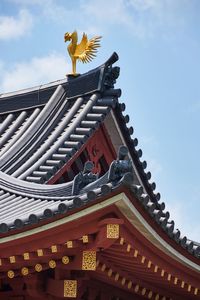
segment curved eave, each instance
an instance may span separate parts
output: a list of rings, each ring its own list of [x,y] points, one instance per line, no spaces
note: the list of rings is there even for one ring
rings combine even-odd
[[[56,230],[56,227],[69,222],[77,220],[81,217],[85,217],[89,214],[97,211],[104,207],[115,204],[126,217],[145,237],[147,239],[163,251],[168,253],[168,255],[175,257],[182,262],[187,261],[187,265],[191,267],[197,265],[196,270],[200,270],[200,264],[199,259],[188,253],[167,236],[165,232],[159,227],[155,221],[141,205],[136,197],[132,192],[130,194],[130,189],[123,185],[121,185],[107,195],[100,194],[95,197],[93,193],[94,198],[86,203],[83,202],[79,207],[75,207],[64,214],[57,211],[49,218],[38,219],[42,214],[43,208],[39,214],[37,223],[26,225],[19,230],[13,230],[7,233],[6,236],[1,234],[0,244],[1,244],[28,237],[35,234],[49,230]],[[56,201],[53,210],[60,205],[61,201]],[[123,202],[118,202],[120,198]],[[105,198],[107,202],[104,203]],[[89,194],[91,198],[90,191]]]
[[[125,251],[137,254],[140,258],[141,264],[147,268],[147,279],[149,269],[157,266],[158,272],[162,280],[168,282],[169,275],[174,278],[178,278],[179,281],[192,286],[192,291],[200,288],[199,283],[200,266],[197,259],[196,263],[183,255],[166,242],[148,222],[148,216],[144,217],[137,209],[137,199],[131,197],[127,189],[117,191],[116,195],[113,193],[106,197],[101,197],[98,202],[91,203],[68,215],[63,215],[62,218],[55,220],[46,224],[41,224],[35,228],[13,235],[10,237],[1,238],[0,243],[0,248],[2,253],[2,257],[5,257],[5,251],[8,256],[15,255],[19,256],[21,250],[21,256],[25,252],[40,248],[50,247],[50,245],[62,245],[68,240],[78,239],[85,234],[92,234],[97,233],[103,220],[110,214],[115,214],[115,218],[111,219],[112,221],[121,220],[118,224],[120,224],[120,244],[123,237],[122,244]],[[158,274],[154,274],[156,280]],[[149,267],[149,262],[151,262],[151,266]],[[79,225],[77,229],[77,221]],[[66,237],[66,230],[68,233]]]
[[[145,194],[149,196],[149,205],[155,205],[155,207],[150,213],[156,221],[158,230],[162,231],[164,230],[167,235],[173,242],[175,241],[176,246],[182,250],[186,253],[187,252],[193,255],[193,250],[196,249],[196,253],[195,256],[198,257],[200,252],[199,243],[191,240],[187,237],[181,234],[180,230],[175,227],[175,220],[170,220],[170,212],[165,210],[165,203],[162,201],[160,193],[156,191],[156,183],[151,181],[151,172],[146,170],[147,166],[147,162],[142,160],[142,150],[138,148],[138,139],[132,137],[134,131],[133,127],[128,127],[129,117],[125,112],[126,107],[124,103],[119,103],[115,108],[111,114],[118,131],[121,135],[122,143],[126,145],[129,150],[129,153],[134,165],[136,175],[137,179],[137,184],[142,185]],[[148,205],[143,203],[146,210],[148,210]],[[162,209],[162,217],[158,216]],[[141,204],[143,201],[141,198]],[[157,212],[159,214],[156,216]]]

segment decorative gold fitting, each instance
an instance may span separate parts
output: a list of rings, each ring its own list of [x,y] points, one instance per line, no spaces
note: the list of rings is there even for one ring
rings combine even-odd
[[[148,295],[148,299],[151,299],[153,295],[153,292],[151,291],[149,291]]]
[[[101,268],[101,271],[104,272],[106,268],[106,265],[104,263]]]
[[[73,241],[68,241],[66,242],[67,248],[73,248]]]
[[[183,280],[181,283],[181,288],[184,288],[185,284],[185,282]]]
[[[69,298],[76,298],[77,296],[77,281],[75,280],[64,280],[64,294],[63,292],[64,297]]]
[[[83,243],[88,243],[89,241],[88,235],[83,235],[82,239]]]
[[[42,270],[43,269],[41,264],[37,264],[35,265],[35,269],[37,272],[41,272]]]
[[[194,293],[194,295],[198,295],[199,289],[197,288],[195,288]]]
[[[148,263],[147,267],[150,269],[152,264],[151,260],[150,262],[149,260]]]
[[[56,261],[54,260],[50,260],[49,263],[49,267],[53,269],[56,268]]]
[[[187,291],[190,292],[191,292],[191,284],[189,284],[188,287]]]
[[[108,276],[111,277],[112,276],[112,272],[113,272],[111,268],[108,270]]]
[[[53,253],[57,253],[57,245],[52,245],[51,248],[51,252]]]
[[[161,277],[164,277],[165,273],[165,270],[162,269],[161,272]]]
[[[30,258],[30,256],[28,252],[24,253],[23,256],[24,260],[29,260]]]
[[[128,285],[128,289],[131,289],[132,287],[132,281],[129,281],[127,287]]]
[[[37,254],[39,257],[43,256],[43,249],[37,249]]]
[[[120,239],[120,245],[123,245],[124,243],[124,238],[122,236]]]
[[[120,280],[119,279],[119,273],[116,273],[114,279],[116,281]]]
[[[171,279],[171,274],[168,274],[167,279],[169,282]]]
[[[124,287],[126,281],[125,277],[123,277],[121,281],[121,283]]]
[[[135,250],[134,253],[134,254],[135,259],[138,255],[138,250]]]
[[[159,294],[156,294],[155,300],[159,300],[160,296]]]
[[[62,262],[63,264],[67,264],[71,261],[70,260],[68,256],[63,256],[62,258]]]
[[[146,288],[143,288],[141,294],[144,296],[146,293]]]
[[[178,282],[178,278],[176,276],[174,279],[174,283],[176,286]]]
[[[10,256],[9,261],[10,259],[10,263],[15,263],[16,261],[16,257],[14,256]]]
[[[145,256],[142,256],[141,261],[142,264],[144,264],[146,259]]]
[[[82,260],[82,270],[94,270],[92,271],[96,270],[96,251],[83,251]]]
[[[158,269],[158,268],[157,264],[154,268],[154,273],[157,273]]]
[[[139,291],[140,287],[137,283],[137,285],[135,287],[134,291],[137,293]]]
[[[118,239],[119,237],[119,224],[107,224],[107,238],[110,239]]]
[[[21,273],[23,276],[27,276],[29,273],[29,271],[27,267],[23,267],[21,270]]]
[[[7,273],[7,275],[10,279],[14,278],[15,275],[13,270],[9,270]]]
[[[131,245],[129,243],[127,246],[127,252],[130,252],[131,249]]]

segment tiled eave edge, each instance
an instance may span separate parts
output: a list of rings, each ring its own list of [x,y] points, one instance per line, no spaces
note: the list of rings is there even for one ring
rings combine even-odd
[[[125,108],[125,103],[118,103],[117,107],[110,113],[117,128],[123,144],[128,147],[130,156],[133,161],[134,165],[134,170],[140,185],[143,187],[144,191],[150,198],[152,203],[156,203],[156,209],[160,210],[159,206],[162,205],[165,207],[165,203],[160,201],[161,197],[160,193],[155,193],[156,186],[155,182],[150,182],[151,176],[151,172],[145,170],[147,166],[147,162],[141,160],[142,154],[142,149],[137,150],[136,148],[138,144],[137,138],[132,138],[131,136],[134,131],[133,127],[128,128],[127,124],[129,121],[129,116],[124,114]],[[166,238],[167,239],[174,244],[176,248],[178,247],[182,253],[184,251],[184,255],[188,255],[188,253],[190,257],[191,252],[187,249],[187,252],[183,250],[187,248],[186,245],[188,243],[194,243],[194,247],[199,247],[199,244],[182,235],[179,229],[175,229],[175,224],[174,220],[168,220],[174,223],[174,231],[177,237],[173,236],[174,233],[170,235],[166,232],[167,233]],[[157,229],[163,231],[162,225],[158,222],[160,226],[156,225]],[[170,216],[170,212],[166,211],[165,210],[165,214]]]
[[[110,206],[115,205],[120,211],[123,215],[134,227],[140,231],[140,233],[154,245],[168,256],[174,259],[183,265],[199,273],[200,273],[200,265],[191,260],[179,252],[170,245],[166,240],[162,238],[140,213],[132,201],[130,201],[127,195],[123,192],[120,193],[109,198],[78,211],[74,213],[57,220],[53,222],[41,225],[23,232],[18,233],[10,236],[0,238],[0,244],[7,243],[14,241],[18,239],[22,239],[45,232],[68,223],[79,219],[80,218],[84,218],[88,215]]]

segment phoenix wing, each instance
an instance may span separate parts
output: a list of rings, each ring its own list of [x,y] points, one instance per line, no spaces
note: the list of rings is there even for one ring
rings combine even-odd
[[[97,36],[89,40],[88,39],[86,34],[84,33],[81,41],[80,44],[78,44],[75,51],[74,56],[75,57],[84,63],[86,63],[90,61],[96,56],[97,48],[100,47],[100,42],[101,36]]]

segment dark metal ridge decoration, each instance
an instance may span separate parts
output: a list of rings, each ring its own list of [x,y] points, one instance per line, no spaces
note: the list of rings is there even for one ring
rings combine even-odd
[[[109,181],[115,183],[113,182],[118,182],[123,176],[125,173],[129,174],[127,173],[133,174],[133,165],[131,160],[129,159],[126,160],[125,158],[126,158],[128,154],[128,150],[127,147],[123,146],[122,145],[119,149],[118,154],[118,159],[112,162],[109,169],[108,178]]]
[[[72,191],[72,195],[76,195],[80,193],[80,190],[84,188],[86,186],[92,182],[96,181],[98,178],[98,174],[93,174],[92,172],[92,168],[93,170],[94,166],[92,162],[88,161],[87,163],[86,161],[83,172],[78,173],[75,177],[73,181]]]
[[[49,84],[38,86],[34,88],[21,90],[16,92],[3,94],[0,95],[0,114],[21,110],[26,110],[28,109],[45,105],[49,99],[55,91],[58,85],[62,85],[66,92],[67,98],[72,98],[97,92],[103,92],[107,89],[113,87],[116,80],[119,75],[119,67],[111,67],[118,59],[118,55],[114,52],[111,56],[105,63],[98,67],[92,70],[77,77],[73,77],[69,76],[65,79],[53,82]],[[120,89],[116,93],[121,94]]]

